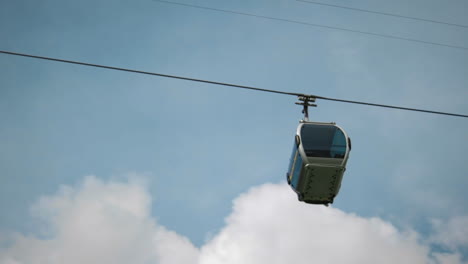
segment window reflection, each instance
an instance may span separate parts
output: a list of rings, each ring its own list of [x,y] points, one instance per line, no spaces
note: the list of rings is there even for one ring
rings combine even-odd
[[[340,129],[335,126],[331,125],[304,124],[301,129],[301,136],[303,147],[305,152],[308,157],[342,158],[344,158],[346,150],[346,139],[343,133]]]
[[[288,171],[289,172],[288,174],[289,180],[294,188],[297,188],[298,183],[301,169],[303,164],[301,156],[298,151],[296,142],[295,144],[294,142],[292,154],[290,159],[290,163]]]

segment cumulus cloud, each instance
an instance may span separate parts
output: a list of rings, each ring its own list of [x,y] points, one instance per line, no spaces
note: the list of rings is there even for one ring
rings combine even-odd
[[[105,183],[94,177],[87,177],[81,186],[75,188],[67,187],[62,187],[58,194],[50,197],[42,197],[32,209],[33,214],[44,220],[47,225],[47,238],[42,239],[32,236],[15,235],[13,246],[0,252],[0,263],[44,264],[65,263],[69,264],[78,263],[169,263],[189,263],[197,258],[197,251],[188,239],[168,230],[157,224],[150,214],[151,199],[148,192],[139,184],[135,182],[121,183]]]
[[[450,219],[446,221],[437,220],[433,220],[432,222],[435,232],[432,237],[432,241],[437,244],[445,246],[451,250],[468,249],[468,216],[458,216]]]
[[[233,214],[227,219],[227,226],[210,242],[202,248],[201,263],[311,263],[311,261],[319,263],[427,263],[428,248],[418,243],[416,234],[412,232],[400,232],[390,224],[376,218],[366,219],[352,214],[348,214],[336,209],[299,203],[286,185],[264,185],[243,195],[235,201]]]
[[[367,263],[462,263],[461,254],[432,252],[427,242],[423,243],[417,233],[411,230],[401,231],[389,223],[377,218],[365,218],[336,209],[299,203],[290,189],[284,184],[266,184],[252,189],[235,200],[232,213],[227,217],[225,227],[201,248],[197,248],[185,237],[158,224],[150,212],[152,198],[142,184],[137,182],[104,182],[94,177],[87,177],[79,187],[62,187],[56,195],[40,198],[33,208],[33,215],[42,220],[46,227],[41,235],[17,235],[13,237],[11,245],[0,250],[0,264],[109,263],[158,263],[165,264],[182,263],[186,264],[237,263]],[[451,237],[434,236],[434,240],[447,244],[449,240],[457,245],[464,242]],[[441,223],[438,230],[445,234],[445,228],[459,227],[458,220],[445,225]]]

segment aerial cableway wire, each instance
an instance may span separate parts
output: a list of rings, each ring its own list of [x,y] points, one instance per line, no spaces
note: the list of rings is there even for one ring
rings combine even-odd
[[[297,0],[295,1],[316,5],[318,5],[331,7],[344,9],[361,12],[370,13],[387,16],[389,16],[408,19],[419,21],[427,22],[445,25],[466,28],[468,28],[468,26],[460,24],[452,23],[441,21],[429,19],[420,18],[411,16],[408,16],[391,13],[384,12],[365,9],[349,7],[350,6],[345,6],[325,3],[307,0]]]
[[[295,20],[279,18],[261,15],[229,10],[209,7],[191,4],[182,3],[170,1],[162,0],[153,0],[151,1],[181,6],[214,11],[219,12],[235,14],[239,15],[259,18],[284,22],[303,25],[322,28],[341,31],[373,36],[385,38],[389,39],[393,39],[406,41],[413,42],[421,44],[425,44],[450,48],[457,49],[468,50],[468,47],[448,44],[436,42],[427,41],[418,39],[396,36],[394,35],[377,33],[338,27],[306,22]]]
[[[300,93],[288,92],[241,85],[227,83],[186,77],[181,76],[164,74],[152,72],[116,67],[82,62],[34,55],[0,50],[0,53],[5,54],[51,61],[78,65],[113,70],[141,74],[177,79],[223,86],[266,92],[287,95],[312,98],[333,101],[354,104],[366,105],[371,106],[395,109],[420,112],[450,116],[468,118],[468,115],[428,110],[413,108],[372,103],[348,100],[326,97],[315,95]]]

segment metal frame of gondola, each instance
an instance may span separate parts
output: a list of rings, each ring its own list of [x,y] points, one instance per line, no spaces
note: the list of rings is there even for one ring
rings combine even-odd
[[[318,107],[316,106],[318,105],[314,104],[317,98],[313,96],[312,96],[300,95],[302,96],[298,96],[298,98],[299,102],[294,103],[297,105],[302,105],[303,107],[302,113],[304,114],[304,118],[303,121],[309,121],[309,116],[308,107]]]
[[[345,167],[348,159],[351,148],[351,143],[348,135],[346,131],[334,122],[324,122],[310,121],[308,107],[317,107],[317,104],[315,104],[317,97],[309,95],[301,95],[297,97],[299,101],[294,104],[303,106],[302,113],[304,114],[304,118],[298,122],[303,124],[306,123],[320,125],[332,125],[336,127],[342,131],[347,141],[347,147],[346,151],[345,156],[341,165],[341,166]],[[302,126],[301,124],[297,129],[296,134],[296,143],[299,147],[300,140],[298,139],[298,135],[300,135],[300,131]],[[302,146],[299,150],[302,157],[306,158],[305,152]]]

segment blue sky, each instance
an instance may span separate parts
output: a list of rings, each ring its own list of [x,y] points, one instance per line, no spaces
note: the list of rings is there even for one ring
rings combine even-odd
[[[90,176],[102,186],[137,178],[151,202],[148,216],[162,226],[186,238],[198,249],[215,240],[227,224],[224,219],[233,213],[233,200],[253,187],[268,183],[283,184],[297,121],[303,117],[293,97],[37,60],[0,54],[0,95],[0,234],[6,237],[12,232],[34,237],[42,237],[41,224],[30,212],[42,197],[57,197],[61,185],[86,193],[85,177]],[[0,49],[38,55],[285,91],[467,114],[468,51],[405,41],[180,6],[154,1],[55,1],[6,1],[0,2]],[[463,256],[466,262],[468,245],[466,240],[436,239],[440,231],[468,215],[467,196],[468,176],[465,168],[468,145],[468,123],[465,119],[318,101],[319,107],[311,110],[311,120],[337,122],[353,139],[353,148],[340,193],[331,209],[366,219],[379,218],[399,230],[414,229],[429,246]],[[308,4],[291,0],[247,1],[179,0],[182,3],[397,36],[468,47],[468,29],[431,23],[413,21]],[[468,25],[468,4],[463,1],[336,1],[330,3]],[[301,210],[323,210],[307,204]],[[460,233],[468,235],[467,226],[462,223]]]

